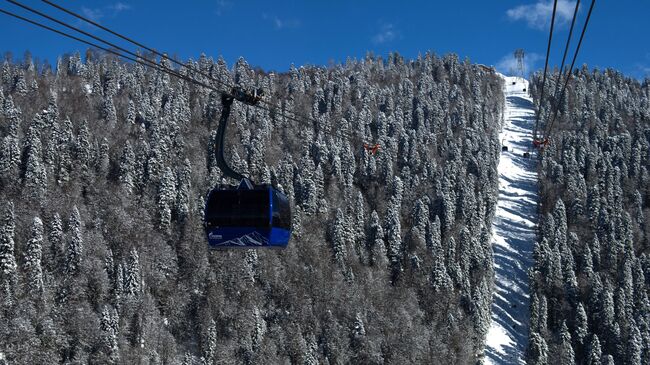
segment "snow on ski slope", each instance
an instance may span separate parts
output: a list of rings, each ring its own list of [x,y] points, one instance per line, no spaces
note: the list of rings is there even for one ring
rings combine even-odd
[[[505,99],[504,122],[500,138],[503,144],[508,147],[508,151],[501,153],[498,169],[499,177],[499,194],[496,212],[492,228],[492,241],[495,275],[495,292],[493,297],[491,326],[486,337],[485,364],[525,364],[525,352],[528,340],[529,312],[529,286],[527,273],[532,264],[532,251],[536,238],[538,190],[537,185],[536,160],[534,156],[530,159],[523,158],[523,153],[527,151],[531,143],[534,124],[534,108],[532,100],[524,89],[528,90],[528,82],[521,78],[505,77]]]

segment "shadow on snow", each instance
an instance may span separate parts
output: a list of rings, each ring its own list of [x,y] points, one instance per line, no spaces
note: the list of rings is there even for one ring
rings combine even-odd
[[[493,223],[493,251],[495,278],[495,289],[492,305],[492,327],[499,327],[508,338],[508,343],[499,343],[494,347],[486,346],[485,356],[489,363],[502,364],[524,363],[524,355],[528,340],[529,312],[529,288],[528,271],[533,264],[532,253],[536,235],[537,215],[537,162],[534,156],[528,160],[522,156],[523,151],[530,150],[531,140],[531,132],[535,123],[534,104],[522,92],[522,96],[506,95],[507,112],[503,130],[505,144],[509,147],[509,151],[503,152],[501,157],[506,164],[499,171],[500,186],[496,213]]]

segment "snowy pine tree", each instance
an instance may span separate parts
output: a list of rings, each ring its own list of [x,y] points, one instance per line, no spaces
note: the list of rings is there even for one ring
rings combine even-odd
[[[350,237],[351,232],[347,231],[347,221],[341,209],[337,209],[334,221],[333,221],[331,230],[332,240],[332,247],[334,260],[343,271],[345,267],[347,253],[346,244],[352,237]]]
[[[118,341],[119,339],[119,322],[117,313],[113,310],[105,307],[101,313],[100,324],[100,328],[102,332],[102,340],[108,363],[111,364],[116,364],[120,362],[119,345]]]
[[[388,263],[384,232],[379,219],[377,212],[373,210],[371,214],[370,221],[368,241],[368,246],[370,250],[370,263],[372,266],[376,266],[380,268],[386,268]]]
[[[10,303],[15,290],[16,278],[16,260],[14,252],[14,240],[15,228],[14,205],[11,201],[5,203],[0,229],[0,278],[2,286],[3,304]]]
[[[135,160],[135,154],[132,148],[130,143],[127,141],[122,153],[119,163],[119,181],[123,184],[124,188],[128,193],[132,192],[135,186]]]
[[[602,352],[600,342],[597,335],[593,333],[591,340],[589,344],[586,360],[586,365],[601,365]]]
[[[124,286],[125,294],[130,297],[138,297],[142,290],[142,283],[141,270],[139,260],[139,256],[137,251],[134,247],[129,254],[128,261],[125,266],[126,274],[124,278]]]
[[[203,346],[203,365],[211,365],[216,364],[218,359],[217,346],[217,329],[215,321],[212,318],[209,325],[207,329]]]
[[[399,205],[392,205],[392,206],[387,213],[385,228],[386,226],[386,237],[388,256],[392,270],[398,272],[402,270],[401,260],[403,252],[402,249],[401,224],[399,216]]]
[[[177,192],[176,201],[176,209],[178,213],[179,219],[181,222],[188,218],[191,210],[191,196],[190,196],[192,189],[191,182],[192,168],[189,160],[186,159],[178,175],[177,179],[176,194]]]
[[[47,173],[42,161],[41,152],[41,143],[39,134],[35,127],[31,126],[29,134],[29,139],[26,146],[27,152],[27,160],[24,178],[25,185],[29,194],[29,197],[35,201],[41,201],[44,197],[45,192],[47,188]]]
[[[560,354],[560,363],[563,364],[570,365],[575,364],[575,357],[572,345],[571,335],[567,326],[563,321],[560,333],[560,346],[559,350]]]
[[[628,338],[627,349],[627,363],[633,365],[638,365],[642,364],[642,352],[643,346],[641,333],[636,325],[632,320],[630,327]]]
[[[528,353],[528,364],[539,365],[548,365],[548,348],[546,342],[542,336],[535,332],[530,334]]]
[[[65,255],[63,223],[58,212],[54,214],[49,224],[49,231],[48,238],[50,246],[49,250],[50,254],[49,265],[49,271],[52,272],[60,270],[63,265]]]
[[[68,275],[75,276],[79,274],[81,270],[81,264],[83,259],[84,245],[82,234],[82,224],[80,215],[76,205],[73,209],[68,222],[68,234],[67,245],[65,254],[66,258],[65,264],[66,270],[65,270]]]
[[[39,217],[35,217],[32,224],[30,238],[27,243],[27,244],[24,256],[24,267],[25,281],[27,285],[27,290],[31,298],[37,301],[41,297],[43,290],[43,272],[41,264],[42,260],[43,234],[43,223]]]
[[[158,191],[159,224],[159,227],[164,231],[170,230],[172,215],[172,210],[175,204],[176,199],[175,178],[170,168],[167,168],[161,179]]]

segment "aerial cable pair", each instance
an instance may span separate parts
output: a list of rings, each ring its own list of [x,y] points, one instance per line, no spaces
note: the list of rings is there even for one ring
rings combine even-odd
[[[79,14],[47,0],[42,1],[87,23],[99,28],[154,54],[190,71],[202,76],[222,87],[218,88],[181,73],[176,70],[148,59],[142,56],[76,27],[14,0],[7,0],[8,2],[93,39],[106,45],[112,49],[54,28],[3,9],[0,12],[34,25],[122,58],[170,75],[177,78],[203,87],[221,94],[225,93],[231,95],[245,93],[253,95],[258,102],[254,104],[248,104],[295,122],[311,126],[320,123],[314,119],[292,112],[288,115],[286,110],[279,110],[273,103],[262,98],[259,90],[246,90],[239,86],[230,85],[190,65],[182,63],[170,57],[165,54],[123,35]],[[343,138],[350,138],[352,136],[341,131],[322,131],[324,133]]]
[[[540,139],[538,135],[538,128],[542,110],[541,106],[544,101],[544,94],[548,64],[557,7],[557,0],[554,0],[554,3],[546,57],[540,97],[540,103],[538,109],[535,126],[533,132],[533,146],[537,148],[543,148],[548,146],[559,108],[559,104],[564,98],[566,88],[571,77],[573,68],[578,54],[595,4],[595,0],[592,0],[581,34],[578,44],[574,53],[572,61],[570,66],[566,72],[566,78],[562,84],[562,78],[564,75],[564,67],[579,7],[580,0],[576,1],[574,12],[561,64],[559,77],[557,81],[553,98],[551,105],[552,117],[551,122],[546,125],[544,132]],[[559,84],[563,85],[558,97]]]

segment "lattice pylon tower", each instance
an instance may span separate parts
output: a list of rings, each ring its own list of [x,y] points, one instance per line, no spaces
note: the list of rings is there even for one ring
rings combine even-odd
[[[514,51],[514,56],[517,62],[517,74],[522,78],[524,78],[525,73],[525,69],[524,62],[525,53],[523,49],[518,49]]]

